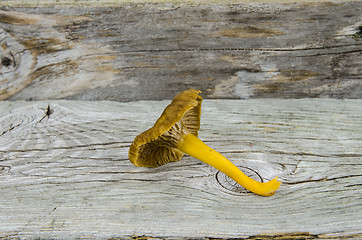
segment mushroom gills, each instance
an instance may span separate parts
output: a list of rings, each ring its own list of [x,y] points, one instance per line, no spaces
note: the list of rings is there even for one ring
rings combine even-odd
[[[206,145],[205,143],[195,136],[191,134],[188,134],[184,136],[182,141],[178,143],[177,148],[178,149],[183,152],[198,159],[203,162],[219,170],[224,173],[246,189],[250,191],[259,195],[266,196],[272,196],[279,187],[281,183],[280,181],[277,181],[278,176],[268,182],[259,182],[251,178],[246,175],[230,161],[218,152]]]

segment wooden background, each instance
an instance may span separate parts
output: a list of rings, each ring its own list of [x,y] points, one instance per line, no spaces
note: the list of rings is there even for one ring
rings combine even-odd
[[[0,80],[0,100],[38,100],[53,99],[129,101],[170,99],[180,90],[195,88],[202,90],[207,98],[245,99],[252,98],[296,98],[313,97],[362,98],[361,75],[362,49],[361,45],[362,21],[360,16],[362,4],[357,1],[344,3],[256,4],[212,4],[202,5],[180,4],[126,4],[115,7],[82,7],[78,5],[71,7],[51,7],[21,8],[7,7],[0,11],[0,53],[2,61]]]
[[[0,239],[277,239],[362,239],[362,173],[362,123],[361,44],[362,34],[361,1],[318,2],[258,1],[161,2],[143,3],[135,1],[43,1],[1,0],[0,5],[0,108]],[[185,156],[181,161],[153,169],[135,167],[128,161],[128,149],[135,136],[151,126],[174,95],[187,88],[201,89],[204,99],[199,137],[211,147],[221,152],[252,178],[266,181],[278,176],[284,182],[274,196],[266,198],[249,193],[223,174],[191,157]]]

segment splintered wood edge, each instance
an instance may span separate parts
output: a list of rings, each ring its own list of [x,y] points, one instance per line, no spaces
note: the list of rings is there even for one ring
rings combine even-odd
[[[5,0],[0,3],[0,6],[17,7],[35,7],[60,6],[83,6],[98,7],[113,6],[132,3],[133,4],[157,4],[161,3],[178,4],[203,5],[212,4],[250,4],[254,3],[256,4],[261,3],[266,4],[270,3],[293,4],[296,3],[289,0],[174,0],[176,1],[170,0],[111,0],[91,1],[83,0],[79,1],[75,0],[71,1],[64,1],[60,2],[56,0],[38,0],[40,1],[31,0],[33,1],[23,0],[14,1],[10,0]],[[331,0],[299,0],[298,3],[313,4],[327,4],[325,3],[337,4],[343,2],[357,2],[360,0],[341,0],[337,1]]]

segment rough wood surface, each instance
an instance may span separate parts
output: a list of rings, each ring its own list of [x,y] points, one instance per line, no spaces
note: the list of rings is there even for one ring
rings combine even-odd
[[[29,1],[30,6],[43,6],[31,8],[13,7],[27,5],[22,1],[2,1],[0,5],[5,6],[0,11],[0,99],[19,100],[69,99],[84,100],[106,100],[129,101],[142,99],[151,100],[169,99],[177,92],[191,87],[202,89],[208,98],[294,98],[309,97],[362,98],[361,74],[362,50],[361,44],[362,38],[361,1],[343,2],[281,3],[215,4],[168,3],[152,4],[121,4],[106,7],[82,6],[86,1],[66,1],[73,8],[58,4],[54,1]]]
[[[79,6],[86,7],[84,6],[99,7],[109,6],[113,7],[118,6],[121,4],[130,4],[128,3],[137,4],[172,4],[170,5],[185,4],[197,5],[204,4],[210,5],[217,4],[238,4],[261,3],[266,4],[275,3],[282,3],[291,4],[290,0],[191,0],[193,1],[187,0],[61,0],[63,1],[57,0],[3,0],[0,2],[2,6],[13,7],[35,7],[72,6]],[[360,1],[358,0],[337,0],[339,1],[331,0],[298,0],[298,4],[299,3],[305,3],[310,4],[312,3],[323,4],[347,2]],[[293,2],[293,4],[297,3],[297,2]]]
[[[279,191],[271,198],[262,197],[246,192],[220,173],[195,159],[187,156],[180,161],[154,169],[138,168],[129,163],[127,151],[134,137],[151,126],[168,102],[146,101],[124,103],[104,102],[49,101],[39,102],[0,102],[0,238],[19,239],[42,238],[63,239],[86,238],[124,238],[135,239],[139,236],[155,237],[159,239],[194,238],[307,239],[360,239],[362,235],[362,200],[361,196],[362,176],[361,172],[362,158],[362,100],[300,100],[254,99],[250,100],[205,100],[203,104],[202,123],[199,137],[212,147],[219,151],[250,175],[268,180],[278,175],[283,182]]]

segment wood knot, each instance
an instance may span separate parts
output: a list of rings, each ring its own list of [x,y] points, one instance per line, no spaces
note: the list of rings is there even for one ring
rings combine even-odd
[[[6,57],[2,57],[1,60],[1,64],[6,67],[10,67],[8,66],[12,65],[13,62],[10,58]]]
[[[356,32],[353,36],[353,38],[356,38],[354,39],[358,38],[362,38],[362,24],[360,27],[359,25],[356,29]]]
[[[19,42],[17,38],[13,37],[13,35],[4,30],[0,28],[0,100],[8,99],[29,84],[32,78],[29,74],[33,71],[34,63],[33,57],[29,51],[27,51],[26,47]]]
[[[241,186],[232,179],[225,174],[219,171],[216,174],[216,178],[217,182],[221,187],[229,192],[231,192],[234,194],[240,194],[249,193],[251,192],[247,190]],[[255,180],[261,182],[263,182],[263,180],[259,173],[252,169],[247,167],[239,167],[239,169],[243,171],[246,175]]]

